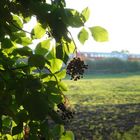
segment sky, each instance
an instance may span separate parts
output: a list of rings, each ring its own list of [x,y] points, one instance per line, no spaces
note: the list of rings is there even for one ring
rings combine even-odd
[[[75,40],[76,43],[80,51],[102,52],[107,52],[116,51],[127,50],[131,53],[140,53],[140,0],[66,0],[67,3],[67,7],[72,8],[74,8],[80,11],[88,6],[90,10],[91,14],[90,15],[90,19],[87,21],[86,26],[90,27],[95,26],[101,26],[108,30],[109,36],[109,42],[99,43],[95,41],[91,38],[83,45],[82,45],[77,41],[76,36],[79,30],[71,29],[72,35],[74,36]]]

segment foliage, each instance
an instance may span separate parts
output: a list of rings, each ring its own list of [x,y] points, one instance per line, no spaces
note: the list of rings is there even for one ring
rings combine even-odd
[[[71,131],[66,132],[63,128],[64,121],[62,120],[61,115],[57,112],[58,108],[57,105],[61,104],[66,104],[66,98],[63,93],[66,88],[65,84],[61,80],[66,76],[66,69],[62,66],[68,62],[70,54],[76,53],[76,47],[68,28],[69,27],[83,27],[89,16],[89,9],[85,8],[81,13],[74,9],[70,9],[66,8],[65,0],[51,0],[49,3],[44,0],[0,0],[0,135],[1,139],[31,139],[29,140],[44,139],[48,140],[55,139],[66,139],[65,138],[73,139],[73,135]],[[37,21],[31,32],[23,30],[24,24],[29,22],[33,15],[36,17]],[[83,43],[88,39],[87,32],[82,30],[79,40]],[[46,39],[38,43],[34,51],[30,47],[34,40],[43,38],[44,36]],[[104,38],[102,34],[99,37],[100,31],[96,37],[96,41],[106,41],[106,36]],[[55,39],[55,45],[52,43]]]
[[[108,35],[107,30],[99,26],[94,26],[96,27],[91,27],[89,28],[92,34],[92,35],[96,41],[103,42],[108,40]]]

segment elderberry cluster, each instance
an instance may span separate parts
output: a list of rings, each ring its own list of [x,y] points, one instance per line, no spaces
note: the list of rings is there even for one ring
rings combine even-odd
[[[72,115],[74,115],[74,111],[71,110],[66,107],[65,104],[61,103],[57,105],[57,106],[59,110],[60,112],[61,110],[61,116],[62,120],[66,120],[67,121],[71,120],[74,116]]]
[[[67,67],[67,74],[71,76],[71,80],[77,81],[78,79],[83,78],[83,76],[85,69],[89,68],[88,67],[88,65],[85,65],[83,60],[82,60],[78,57],[79,58],[76,57],[72,59],[69,63]]]

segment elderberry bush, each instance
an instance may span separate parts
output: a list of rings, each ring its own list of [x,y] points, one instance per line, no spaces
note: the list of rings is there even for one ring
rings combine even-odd
[[[87,70],[88,66],[89,65],[85,65],[83,60],[82,60],[78,57],[76,57],[72,59],[67,66],[67,70],[66,68],[67,72],[67,74],[71,76],[71,80],[77,81],[78,79],[83,78],[83,74],[84,74],[86,68]]]

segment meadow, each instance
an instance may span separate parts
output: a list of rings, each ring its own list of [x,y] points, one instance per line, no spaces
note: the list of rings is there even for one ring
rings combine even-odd
[[[73,119],[67,124],[66,128],[73,130],[76,140],[140,140],[140,74],[119,74],[117,75],[92,75],[78,81],[65,80],[69,88],[69,90],[64,94],[68,97],[71,104],[75,110],[75,114]]]

